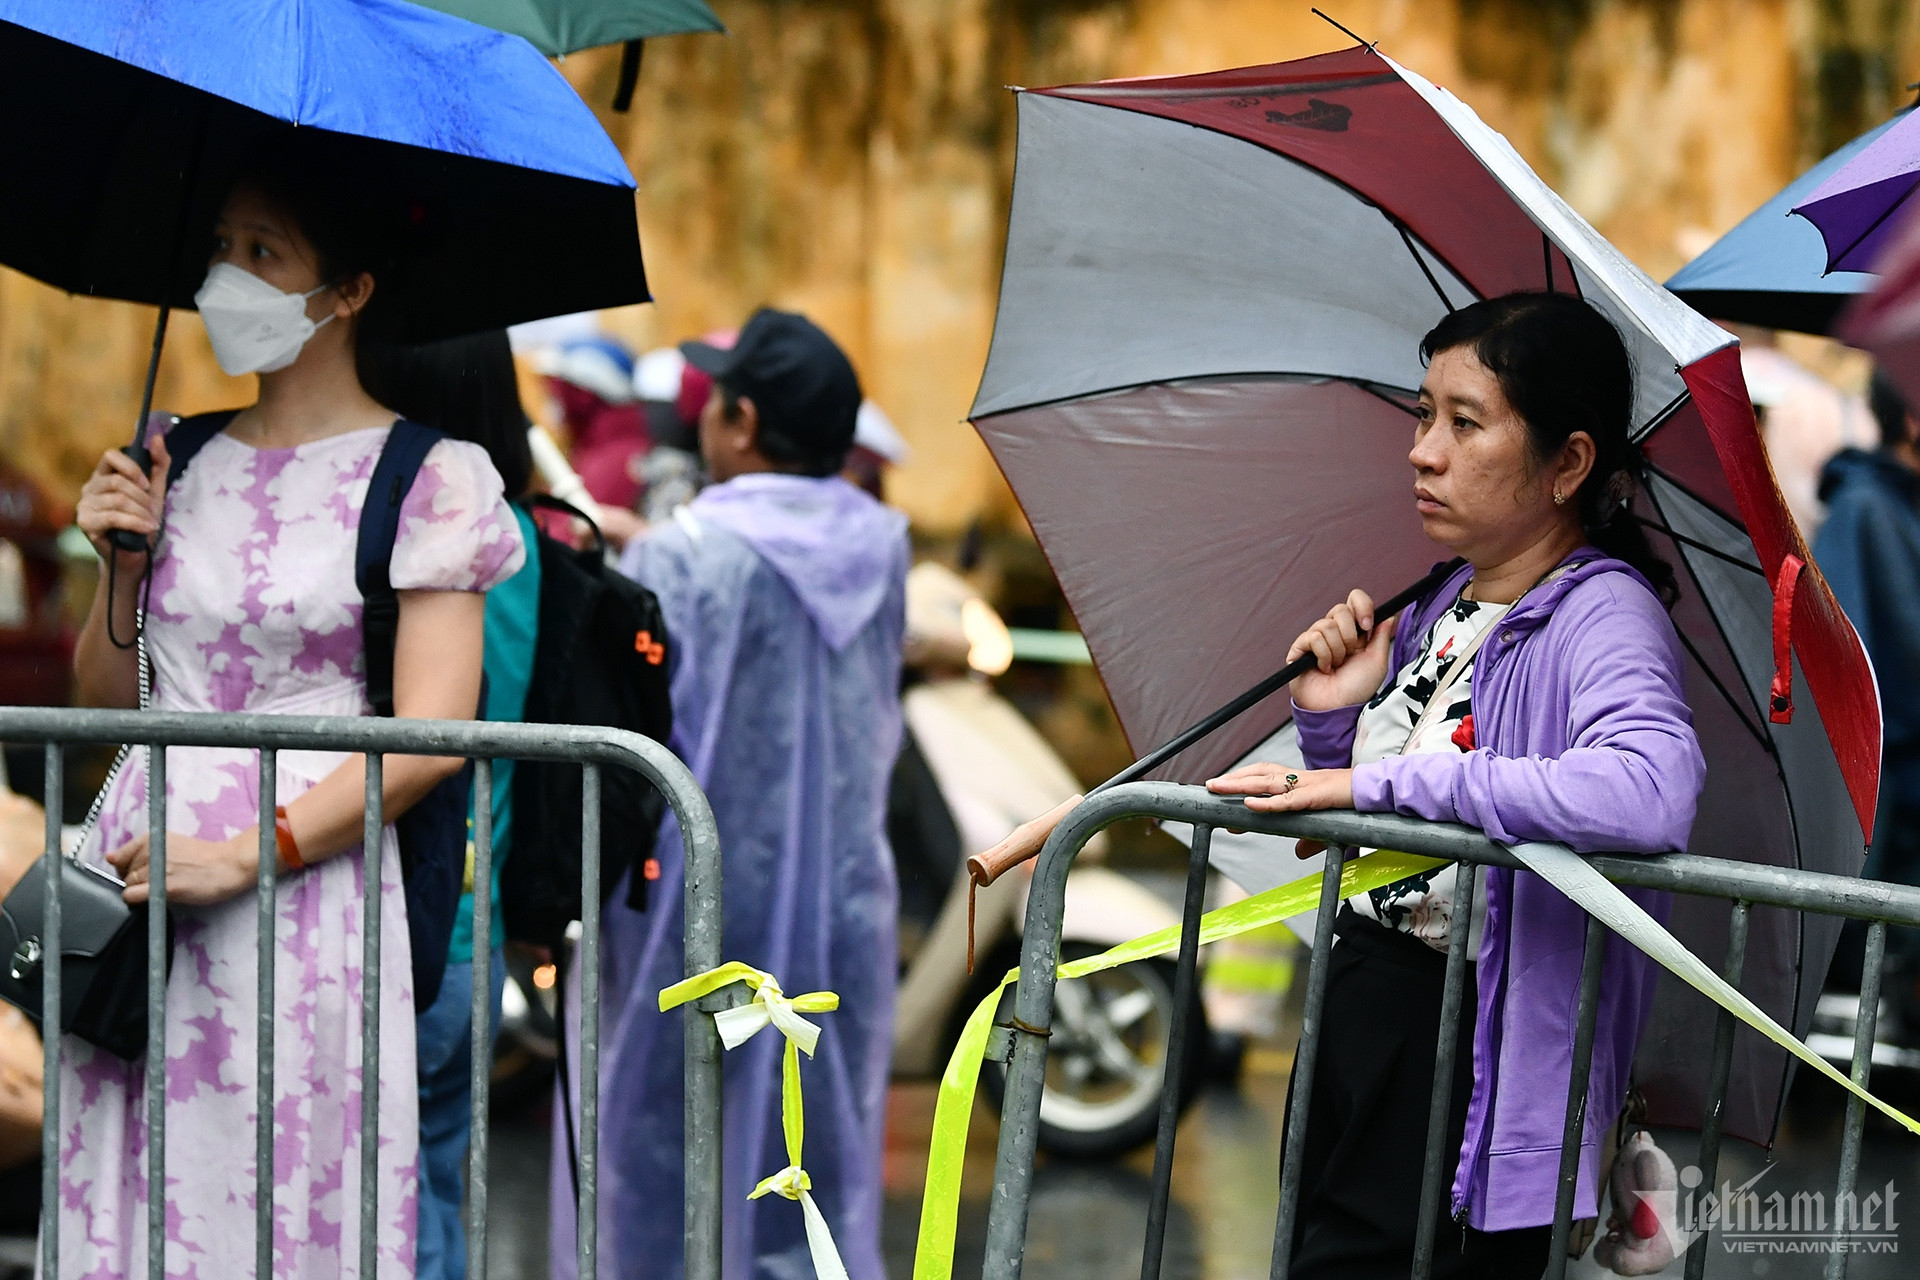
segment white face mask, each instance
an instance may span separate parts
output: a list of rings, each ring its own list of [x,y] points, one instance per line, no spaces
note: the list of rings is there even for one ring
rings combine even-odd
[[[316,330],[334,317],[330,314],[317,323],[306,314],[306,300],[328,287],[322,285],[304,294],[286,293],[235,264],[215,263],[194,298],[219,364],[229,376],[281,370],[292,363]]]

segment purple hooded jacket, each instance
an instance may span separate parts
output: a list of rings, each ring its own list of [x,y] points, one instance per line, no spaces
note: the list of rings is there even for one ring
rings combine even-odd
[[[1354,808],[1466,824],[1503,843],[1557,840],[1580,852],[1657,853],[1685,849],[1706,773],[1684,692],[1680,646],[1673,625],[1645,579],[1625,564],[1586,547],[1568,558],[1569,570],[1517,603],[1479,653],[1471,683],[1477,750],[1395,757],[1354,768]],[[1535,874],[1488,867],[1485,924],[1478,960],[1472,1094],[1452,1194],[1453,1211],[1481,1231],[1546,1225],[1553,1218],[1584,941],[1585,913]],[[1596,1217],[1599,1148],[1627,1093],[1633,1056],[1653,998],[1658,967],[1641,952],[1608,933],[1574,1217]],[[1296,710],[1300,747],[1309,768],[1349,766],[1358,706],[1323,712]],[[1391,669],[1396,673],[1413,657],[1421,637],[1463,588],[1472,571],[1466,566],[1403,616],[1392,646]],[[1671,902],[1665,893],[1624,890],[1663,924]]]

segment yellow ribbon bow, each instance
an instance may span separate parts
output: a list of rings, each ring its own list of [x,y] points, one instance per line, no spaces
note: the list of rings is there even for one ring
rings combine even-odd
[[[658,1003],[663,1012],[739,981],[755,991],[750,1003],[713,1014],[725,1049],[735,1049],[771,1024],[785,1036],[782,1060],[782,1121],[790,1165],[759,1183],[749,1195],[750,1200],[772,1193],[800,1203],[809,1247],[819,1280],[849,1280],[826,1220],[810,1195],[811,1179],[802,1166],[804,1114],[799,1074],[799,1052],[813,1056],[820,1032],[819,1026],[799,1016],[801,1012],[822,1013],[838,1009],[839,997],[829,990],[786,998],[776,978],[736,960],[661,990]]]

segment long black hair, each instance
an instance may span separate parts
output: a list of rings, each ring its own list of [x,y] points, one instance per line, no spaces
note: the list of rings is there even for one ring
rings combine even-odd
[[[359,376],[369,396],[400,415],[484,447],[505,484],[505,497],[516,501],[529,491],[533,466],[528,436],[529,423],[519,397],[517,378],[506,331],[495,330],[413,346],[384,343],[360,351]]]
[[[1630,507],[1645,471],[1644,457],[1631,436],[1634,403],[1632,363],[1615,326],[1586,301],[1564,293],[1512,293],[1481,301],[1449,314],[1424,337],[1419,348],[1424,363],[1443,351],[1468,346],[1499,382],[1504,395],[1526,425],[1535,459],[1551,459],[1575,432],[1585,432],[1594,442],[1596,454],[1592,469],[1573,496],[1585,537],[1591,545],[1641,572],[1669,608],[1679,597],[1678,583],[1672,566],[1656,554]]]

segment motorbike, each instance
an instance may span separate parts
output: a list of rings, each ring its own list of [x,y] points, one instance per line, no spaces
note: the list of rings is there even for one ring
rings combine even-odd
[[[931,1077],[943,1069],[968,1015],[1018,962],[1031,865],[979,890],[973,908],[970,971],[967,857],[996,845],[1016,826],[1082,790],[1050,744],[986,681],[1012,659],[1005,628],[962,578],[938,565],[922,563],[909,577],[906,657],[912,681],[901,698],[907,731],[890,798],[889,831],[901,887],[903,975],[896,1004],[893,1067],[895,1078]],[[1173,962],[1158,958],[1059,983],[1041,1112],[1040,1147],[1053,1155],[1089,1159],[1116,1157],[1152,1139],[1157,1128],[1175,1000]],[[1138,881],[1098,864],[1107,847],[1103,835],[1090,844],[1067,880],[1061,959],[1090,955],[1180,921],[1177,910]],[[1184,1106],[1200,1086],[1207,1047],[1206,1009],[1196,997],[1188,1043],[1194,1059],[1182,1073]],[[1005,1065],[989,1060],[981,1083],[997,1104],[1004,1081]],[[1014,986],[1002,993],[997,1022],[1010,1019]]]

